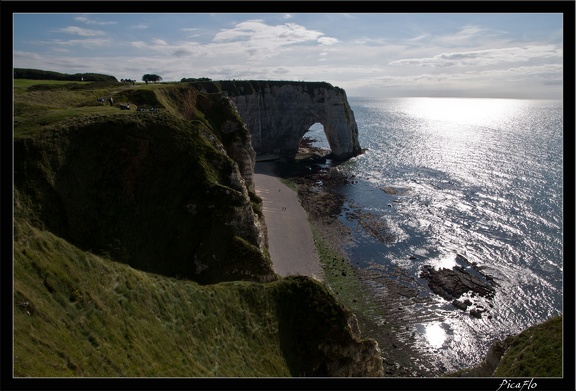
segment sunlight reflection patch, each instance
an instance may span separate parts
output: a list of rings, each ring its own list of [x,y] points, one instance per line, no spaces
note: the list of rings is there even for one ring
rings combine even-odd
[[[443,345],[446,340],[447,336],[446,332],[440,323],[434,323],[426,326],[425,331],[425,336],[428,342],[431,346],[435,348],[439,348]]]

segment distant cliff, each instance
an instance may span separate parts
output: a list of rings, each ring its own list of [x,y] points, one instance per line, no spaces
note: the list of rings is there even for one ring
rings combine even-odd
[[[353,112],[349,105],[345,91],[328,83],[322,82],[258,81],[222,81],[218,82],[198,82],[190,84],[208,91],[222,91],[228,94],[236,105],[240,114],[250,130],[253,146],[258,154],[277,154],[292,157],[297,153],[300,140],[313,124],[318,123],[323,125],[333,158],[340,160],[345,160],[361,153],[358,137],[358,131]]]

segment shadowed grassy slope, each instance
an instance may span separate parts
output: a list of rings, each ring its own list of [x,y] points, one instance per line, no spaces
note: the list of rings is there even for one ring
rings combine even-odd
[[[240,120],[218,96],[198,96],[196,91],[188,87],[166,86],[162,88],[125,89],[115,94],[127,101],[148,102],[156,107],[161,102],[169,107],[158,112],[139,112],[107,106],[96,107],[93,114],[87,115],[85,106],[57,109],[66,96],[72,102],[77,93],[66,89],[46,90],[61,95],[59,99],[47,99],[55,106],[47,110],[54,120],[43,125],[36,124],[26,131],[17,125],[15,135],[15,186],[37,216],[35,222],[83,249],[110,256],[144,270],[173,276],[192,277],[197,281],[210,283],[234,279],[269,280],[274,278],[269,256],[258,247],[259,233],[254,226],[252,214],[259,212],[256,198],[245,195],[237,173],[239,156],[228,157],[216,139],[224,142],[224,148],[239,154],[248,152],[243,148],[231,147],[234,143],[246,141]],[[225,121],[235,125],[236,131],[225,134],[219,131]],[[197,104],[198,99],[215,120],[206,120]],[[54,113],[63,116],[57,120]]]
[[[519,377],[523,378],[546,377],[562,377],[564,368],[563,359],[563,316],[560,315],[528,328],[516,335],[512,335],[503,340],[495,342],[492,346],[484,361],[475,366],[447,374],[448,377]]]

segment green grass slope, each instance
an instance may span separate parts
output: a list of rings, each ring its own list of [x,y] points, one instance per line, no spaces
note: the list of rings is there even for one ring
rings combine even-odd
[[[194,282],[165,277],[140,271],[123,264],[82,251],[62,239],[17,220],[16,225],[14,277],[15,284],[14,301],[14,374],[18,377],[91,376],[97,377],[248,376],[291,376],[290,369],[279,344],[279,325],[277,315],[277,291],[289,282],[268,285],[244,282],[202,286]]]
[[[327,338],[325,333],[345,328],[346,312],[318,282],[305,278],[292,278],[266,284],[247,282],[233,282],[202,286],[192,281],[180,280],[143,272],[122,264],[84,252],[62,239],[18,219],[15,226],[14,303],[14,370],[15,376],[47,377],[58,376],[130,377],[267,376],[305,375],[311,368],[320,367],[321,355],[314,353],[314,346]]]
[[[496,341],[491,347],[485,359],[478,365],[445,375],[449,377],[501,377],[505,378],[516,377],[524,378],[547,377],[562,377],[564,368],[563,357],[563,316],[559,315],[526,329],[517,335],[512,335],[500,341]]]
[[[335,367],[345,366],[355,359],[347,356],[351,346],[363,346],[363,341],[349,333],[350,312],[319,282],[307,277],[292,277],[269,283],[239,281],[205,285],[140,271],[124,264],[83,251],[49,232],[34,227],[23,218],[15,218],[14,299],[14,376],[19,377],[247,377],[331,376]],[[344,347],[344,357],[326,350],[322,346]],[[351,375],[361,376],[367,372],[360,365],[352,365]]]
[[[563,365],[562,348],[562,316],[557,316],[542,323],[531,327],[525,330],[516,336],[508,337],[504,343],[508,347],[501,359],[499,364],[495,371],[493,376],[498,377],[561,377]]]

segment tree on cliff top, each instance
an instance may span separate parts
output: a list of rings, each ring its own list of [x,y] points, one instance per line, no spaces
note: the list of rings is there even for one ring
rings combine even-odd
[[[162,77],[159,76],[155,74],[144,74],[141,79],[147,83],[150,81],[156,82],[161,81],[162,81]]]

